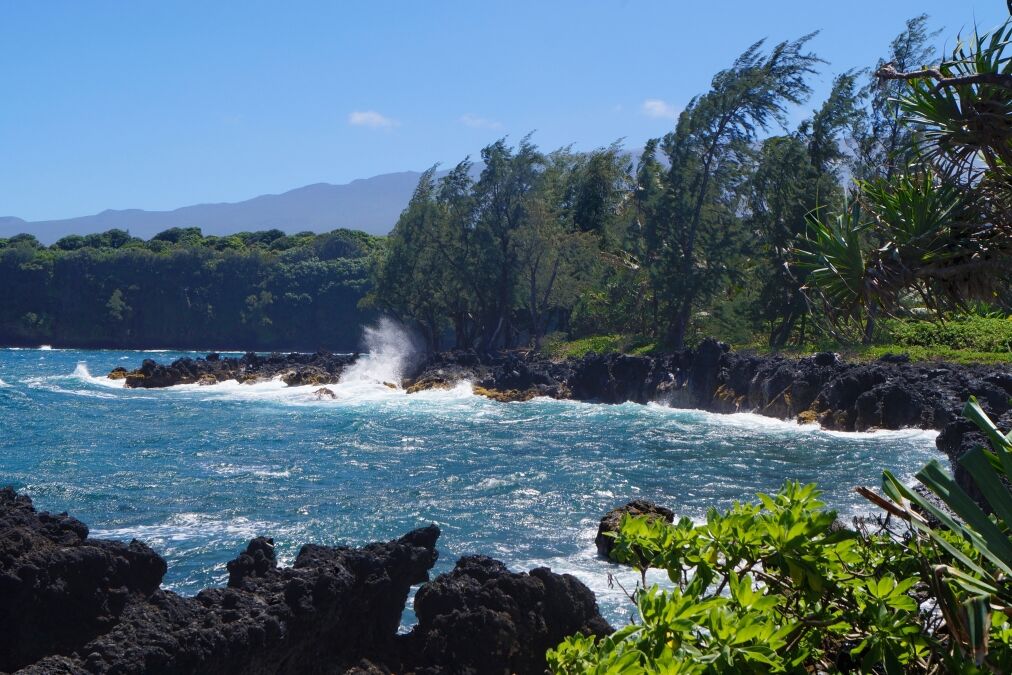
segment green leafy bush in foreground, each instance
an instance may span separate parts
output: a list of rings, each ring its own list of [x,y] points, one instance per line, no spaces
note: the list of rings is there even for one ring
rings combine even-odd
[[[1012,477],[1012,444],[972,401],[965,412],[988,436],[996,451],[975,450],[962,460],[996,516],[986,516],[935,462],[920,472],[917,477],[961,518],[953,519],[885,472],[882,485],[888,500],[866,489],[859,490],[889,514],[872,532],[865,521],[854,532],[838,526],[835,513],[825,509],[814,485],[787,483],[777,495],[759,495],[759,503],[737,503],[725,513],[711,509],[702,525],[684,518],[673,524],[642,518],[624,517],[615,541],[612,557],[640,570],[643,583],[629,596],[638,608],[639,620],[602,640],[574,635],[546,655],[554,673],[797,673],[822,672],[935,673],[1006,673],[1012,671],[1012,591],[1010,587],[1012,502],[1002,478]],[[647,569],[665,570],[673,588],[645,587]],[[941,526],[928,525],[924,510],[941,519]]]
[[[918,604],[912,592],[918,579],[916,558],[886,534],[861,534],[835,526],[836,513],[825,509],[814,486],[789,483],[774,496],[759,494],[759,504],[739,503],[723,513],[710,509],[705,523],[697,525],[684,518],[673,524],[639,518],[624,518],[612,556],[643,571],[651,567],[666,570],[674,589],[640,588],[633,593],[641,620],[599,642],[580,636],[571,638],[549,654],[549,664],[556,673],[730,673],[803,672],[812,666],[830,670],[869,669],[881,664],[896,673],[928,654],[931,637],[919,619]]]

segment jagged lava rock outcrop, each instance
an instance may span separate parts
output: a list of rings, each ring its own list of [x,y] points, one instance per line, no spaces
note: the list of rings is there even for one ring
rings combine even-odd
[[[139,368],[130,372],[117,367],[108,375],[112,379],[123,379],[128,388],[160,388],[182,384],[213,384],[229,380],[236,380],[240,382],[255,382],[279,377],[290,386],[334,384],[338,381],[345,368],[355,361],[357,355],[338,355],[322,352],[311,354],[298,353],[261,355],[249,352],[240,358],[222,357],[216,353],[208,354],[205,358],[195,359],[187,357],[178,359],[170,364],[160,364],[150,359],[145,359]]]
[[[228,587],[206,589],[189,598],[159,588],[167,566],[162,558],[141,542],[124,543],[90,538],[86,525],[69,516],[35,511],[30,499],[7,488],[0,490],[0,671],[37,674],[78,673],[246,674],[375,672],[474,673],[543,672],[545,650],[576,631],[601,635],[611,631],[598,612],[593,594],[575,578],[538,568],[529,574],[512,574],[500,563],[484,558],[464,558],[453,571],[420,588],[415,601],[420,624],[407,636],[396,635],[411,586],[425,581],[437,558],[438,527],[423,527],[393,541],[356,548],[303,545],[292,567],[278,567],[272,539],[257,537],[228,565]]]
[[[404,640],[407,666],[403,671],[429,675],[451,672],[502,675],[513,673],[544,673],[546,668],[545,653],[568,636],[578,633],[602,637],[614,631],[600,615],[593,593],[573,576],[555,574],[545,568],[537,568],[528,573],[510,573],[501,562],[482,556],[470,556],[459,559],[454,570],[422,586],[415,596],[414,609],[419,623]]]
[[[31,663],[51,653],[68,653],[109,630],[119,622],[131,603],[151,596],[159,586],[166,567],[165,561],[144,544],[134,541],[127,545],[120,542],[89,539],[87,525],[66,514],[36,513],[28,496],[18,495],[8,487],[0,490],[0,671],[9,671]]]

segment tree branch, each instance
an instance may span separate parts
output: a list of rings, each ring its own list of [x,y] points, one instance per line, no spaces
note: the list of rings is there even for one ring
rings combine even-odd
[[[908,72],[899,72],[892,63],[888,63],[877,70],[874,75],[881,80],[902,80],[906,81],[918,79],[931,79],[936,81],[935,87],[936,91],[943,88],[971,84],[985,84],[1012,89],[1012,75],[999,73],[984,73],[955,77],[945,77],[939,69],[931,68]]]

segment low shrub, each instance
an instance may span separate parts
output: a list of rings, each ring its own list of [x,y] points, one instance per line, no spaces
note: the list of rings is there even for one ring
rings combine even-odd
[[[599,354],[617,352],[638,355],[651,354],[656,348],[655,343],[636,336],[618,334],[590,336],[574,340],[566,340],[564,334],[554,334],[547,337],[543,344],[542,351],[552,359],[562,359],[570,357],[580,358],[591,352]]]
[[[894,320],[884,322],[883,328],[890,341],[898,345],[910,347],[922,347],[934,349],[965,350],[986,353],[1012,353],[1012,318],[990,317],[969,315],[957,317],[948,321]]]

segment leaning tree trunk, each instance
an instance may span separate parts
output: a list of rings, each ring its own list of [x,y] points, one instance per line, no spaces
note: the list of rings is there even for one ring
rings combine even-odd
[[[862,344],[869,345],[872,343],[876,326],[876,322],[878,311],[878,307],[877,303],[873,302],[868,306],[868,316],[865,325]]]

